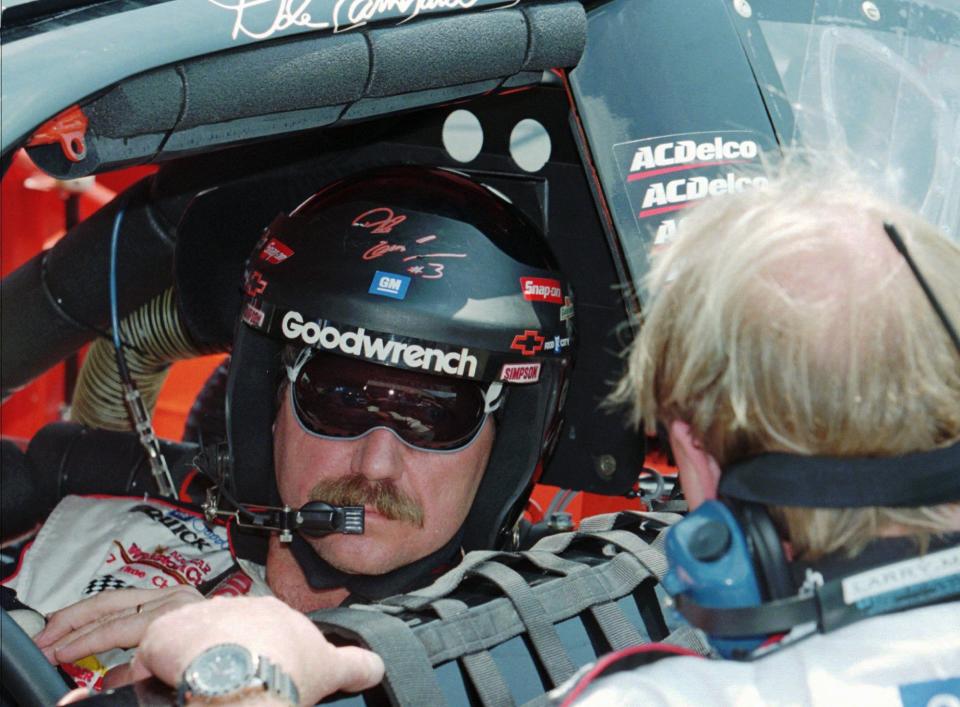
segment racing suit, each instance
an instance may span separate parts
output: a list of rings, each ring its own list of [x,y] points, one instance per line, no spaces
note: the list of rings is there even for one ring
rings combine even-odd
[[[691,657],[670,657],[629,671],[630,661],[641,657],[624,655],[617,666],[617,656],[611,656],[595,680],[585,679],[565,695],[566,701],[578,705],[752,705],[868,705],[872,707],[928,705],[932,707],[960,706],[960,601],[955,599],[867,618],[826,633],[816,633],[791,643],[791,637],[808,634],[812,626],[799,626],[784,637],[774,637],[758,655],[772,651],[750,662],[717,661]],[[811,564],[797,563],[791,568],[797,581],[811,569],[828,581],[850,577],[865,569],[884,582],[898,583],[900,576],[891,562],[916,557],[916,546],[907,538],[877,538],[852,559],[839,553]],[[950,550],[948,566],[956,570],[960,533],[933,538],[929,551]],[[960,577],[954,572],[940,580],[956,587]],[[929,594],[919,584],[913,593],[920,599]]]
[[[768,705],[869,705],[879,707],[934,705],[944,707],[960,704],[960,602],[951,602],[873,618],[827,634],[816,635],[753,662],[716,661],[692,657],[671,657],[636,670],[608,675],[592,683],[572,702],[577,706],[644,705],[737,705],[741,707]]]
[[[32,543],[22,554],[17,572],[3,584],[16,591],[18,600],[41,614],[48,614],[105,590],[124,588],[163,588],[180,584],[195,586],[204,596],[228,595],[270,596],[263,567],[247,560],[237,560],[232,553],[226,526],[205,524],[201,513],[182,506],[155,499],[103,496],[67,496],[56,506]],[[131,660],[132,651],[116,649],[61,667],[81,686],[98,686],[106,670]]]

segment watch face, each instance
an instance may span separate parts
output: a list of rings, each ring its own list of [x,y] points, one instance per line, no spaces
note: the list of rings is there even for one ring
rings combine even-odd
[[[187,671],[185,678],[191,690],[201,695],[218,695],[236,691],[249,685],[255,671],[251,654],[243,646],[232,644],[223,644],[209,649],[195,658]]]

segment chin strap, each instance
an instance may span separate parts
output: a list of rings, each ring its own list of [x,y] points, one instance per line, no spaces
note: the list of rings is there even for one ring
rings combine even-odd
[[[314,589],[345,588],[350,592],[352,600],[378,600],[428,584],[436,577],[459,562],[463,530],[461,528],[448,543],[433,553],[412,563],[380,575],[363,575],[344,572],[334,567],[319,556],[308,542],[298,534],[294,534],[290,548],[308,583]]]

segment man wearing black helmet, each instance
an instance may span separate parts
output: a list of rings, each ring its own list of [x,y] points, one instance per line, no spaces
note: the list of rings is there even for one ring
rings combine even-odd
[[[300,506],[312,499],[340,505],[365,505],[371,527],[362,535],[293,536],[287,552],[275,535],[266,567],[282,558],[311,588],[295,605],[305,608],[336,604],[316,594],[331,589],[371,600],[404,590],[458,561],[460,550],[504,546],[528,497],[536,467],[554,442],[564,384],[571,359],[572,328],[570,296],[535,228],[508,202],[468,178],[449,171],[406,167],[382,170],[333,184],[269,227],[246,271],[246,294],[234,348],[228,396],[235,412],[229,429],[234,460],[232,491],[240,503]],[[272,396],[276,375],[284,379],[277,417],[254,402]],[[276,441],[273,452],[263,442],[274,424]],[[529,293],[527,283],[547,289]]]
[[[269,226],[248,262],[227,390],[229,459],[208,512],[227,511],[233,520],[204,538],[197,537],[198,514],[150,501],[69,499],[51,515],[13,583],[24,603],[53,616],[36,640],[53,662],[64,663],[112,648],[135,646],[152,619],[206,594],[273,594],[302,611],[379,598],[421,586],[458,561],[463,550],[509,545],[540,466],[555,442],[572,353],[572,298],[537,230],[507,201],[471,179],[449,171],[398,166],[334,183]],[[38,572],[56,559],[54,528],[64,528],[68,515],[117,550],[76,578]],[[355,517],[332,534],[297,525],[271,528],[277,519],[306,515],[312,502],[363,508],[364,533],[358,535]],[[112,514],[141,522],[160,535],[138,536],[134,551],[104,523]],[[162,564],[174,556],[186,566],[206,568],[173,583]],[[104,593],[63,609],[81,596],[117,586],[140,590]],[[97,664],[100,671],[129,657],[113,655]],[[163,545],[147,558],[143,549]]]

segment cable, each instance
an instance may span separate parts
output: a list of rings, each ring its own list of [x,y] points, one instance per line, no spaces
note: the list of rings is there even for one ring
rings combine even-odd
[[[120,376],[124,392],[124,398],[130,418],[145,451],[160,494],[172,498],[176,498],[176,490],[169,470],[142,399],[130,375],[124,355],[120,334],[119,311],[117,293],[117,256],[120,227],[123,219],[125,207],[121,206],[115,215],[111,237],[109,272],[109,290],[112,333],[118,372]]]
[[[548,518],[554,513],[564,512],[571,500],[575,497],[577,492],[569,489],[560,489],[554,496],[547,508],[544,517]]]
[[[566,489],[559,489],[554,495],[549,503],[543,517],[548,517],[555,509],[563,495],[566,491]]]
[[[109,293],[113,343],[117,358],[118,369],[121,375],[125,380],[129,380],[129,372],[127,371],[121,345],[117,291],[117,256],[119,236],[119,232],[125,210],[122,206],[116,213],[111,234],[110,262],[109,267]]]
[[[572,500],[576,497],[578,492],[574,490],[568,490],[566,495],[558,506],[556,510],[557,513],[565,512]]]
[[[935,294],[916,264],[909,252],[899,232],[893,224],[885,222],[883,227],[890,240],[907,263],[911,271],[924,293],[935,313],[940,320],[949,337],[960,354],[960,337]]]

